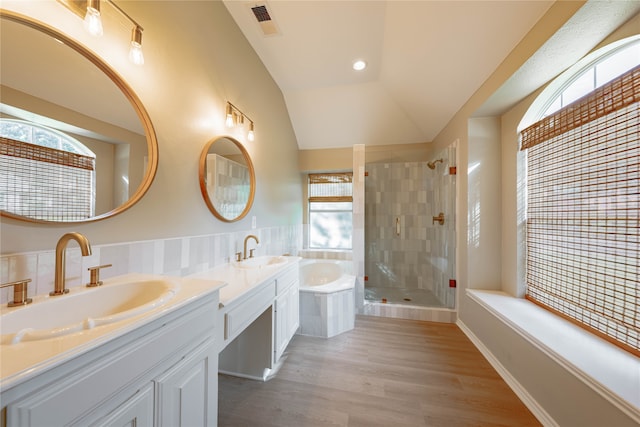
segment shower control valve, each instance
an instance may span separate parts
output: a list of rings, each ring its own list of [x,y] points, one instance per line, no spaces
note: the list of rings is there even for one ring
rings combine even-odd
[[[433,218],[433,222],[431,223],[435,224],[437,221],[440,225],[444,225],[445,221],[444,214],[443,212],[440,212],[438,216],[434,216]]]

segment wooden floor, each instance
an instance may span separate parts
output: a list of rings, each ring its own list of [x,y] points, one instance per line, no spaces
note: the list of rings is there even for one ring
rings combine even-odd
[[[329,339],[295,336],[287,349],[287,359],[275,377],[265,383],[223,375],[219,375],[219,426],[269,426],[288,427],[333,426],[447,426],[537,426],[541,425],[456,325],[362,316],[358,316],[354,330]]]

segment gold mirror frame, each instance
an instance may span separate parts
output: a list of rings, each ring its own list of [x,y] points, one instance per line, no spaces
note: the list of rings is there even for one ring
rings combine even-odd
[[[39,31],[58,40],[87,59],[109,78],[130,102],[142,125],[147,143],[147,166],[145,174],[135,193],[124,203],[108,212],[83,220],[59,221],[50,221],[37,219],[11,213],[0,209],[0,216],[35,223],[58,224],[67,224],[88,223],[108,218],[124,212],[138,202],[148,190],[155,177],[158,164],[158,145],[156,135],[150,118],[141,101],[125,80],[104,61],[80,43],[55,29],[43,23],[11,11],[0,9],[0,20],[5,19]]]
[[[254,200],[255,190],[255,173],[252,161],[248,153],[242,144],[234,138],[229,136],[221,136],[212,139],[205,145],[201,153],[199,161],[199,181],[201,193],[206,204],[215,217],[224,222],[235,222],[245,217],[251,208]],[[237,217],[231,218],[227,218],[220,213],[213,204],[207,188],[206,175],[206,167],[207,155],[210,154],[210,150],[214,144],[221,140],[227,140],[232,143],[238,148],[244,159],[249,170],[250,182],[250,189],[248,199],[242,212]]]

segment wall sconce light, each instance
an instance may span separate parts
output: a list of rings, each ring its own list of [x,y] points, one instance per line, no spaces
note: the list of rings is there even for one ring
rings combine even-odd
[[[226,118],[225,123],[227,127],[231,127],[240,126],[244,127],[245,119],[249,122],[249,129],[247,135],[248,141],[254,141],[255,137],[254,130],[254,122],[245,114],[231,103],[227,101],[226,112]]]
[[[142,50],[142,34],[143,28],[121,8],[111,0],[57,0],[59,2],[84,19],[84,27],[93,36],[103,36],[103,28],[101,16],[101,2],[109,3],[112,7],[129,21],[133,26],[131,36],[131,40],[129,54],[129,58],[131,62],[137,65],[144,65],[144,58]]]

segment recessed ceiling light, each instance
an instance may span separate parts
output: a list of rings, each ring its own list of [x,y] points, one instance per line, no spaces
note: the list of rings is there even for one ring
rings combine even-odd
[[[365,61],[361,60],[356,60],[353,64],[353,69],[357,71],[360,71],[365,69],[367,65]]]

